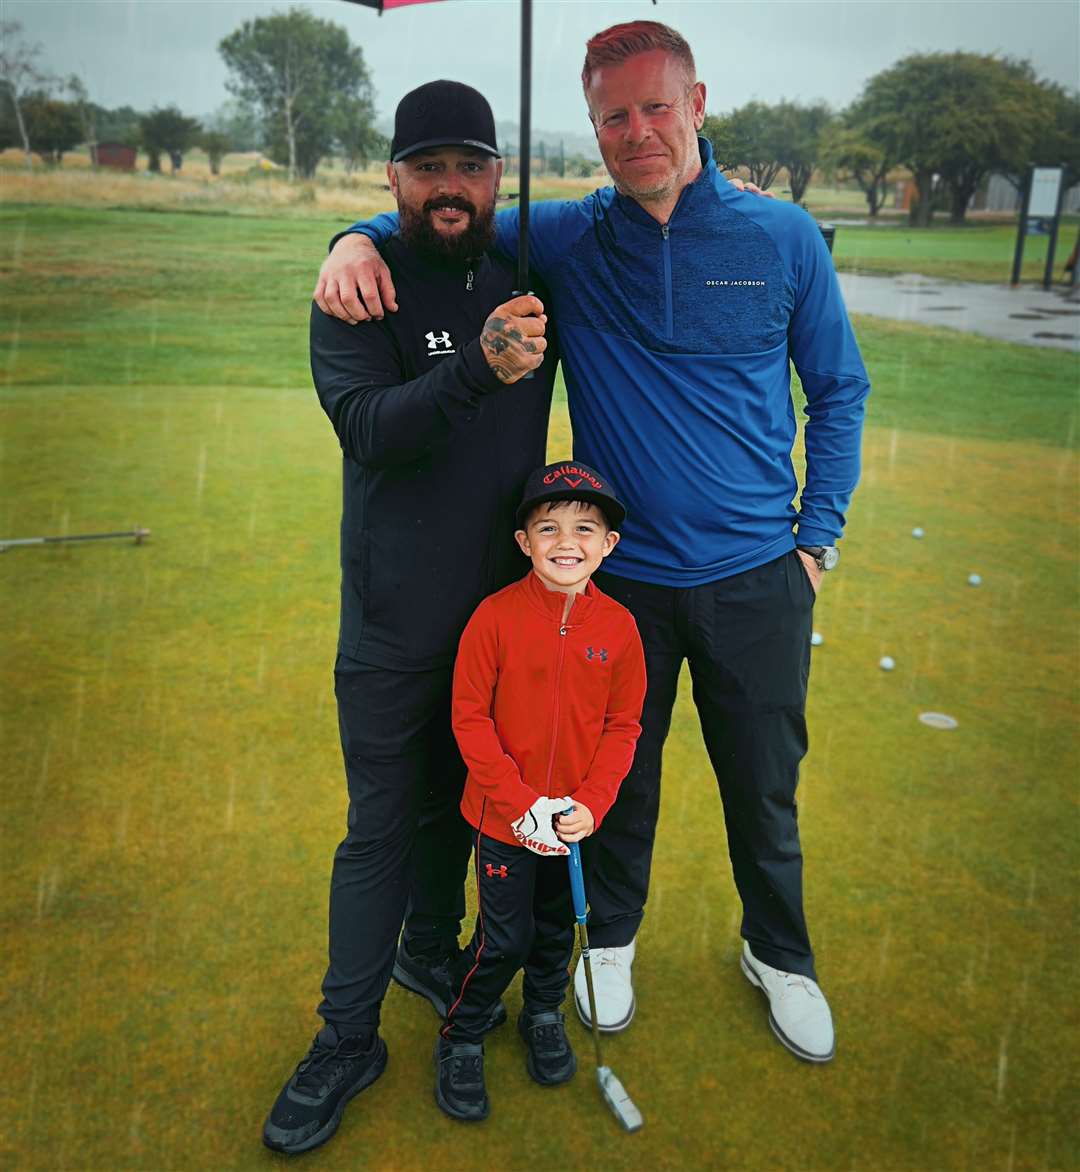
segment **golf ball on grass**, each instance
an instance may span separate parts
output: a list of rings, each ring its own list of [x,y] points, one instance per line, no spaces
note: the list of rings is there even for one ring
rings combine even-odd
[[[912,531],[911,535],[913,538],[920,539],[924,536],[924,530],[920,527],[915,527]]]
[[[820,633],[815,631],[811,636],[811,646],[820,646],[823,642],[823,637]]]
[[[967,580],[969,585],[975,587],[981,585],[982,580],[980,575],[976,573],[970,573]]]
[[[881,658],[879,662],[879,666],[882,670],[891,671],[895,668],[895,660],[890,656],[886,655]]]

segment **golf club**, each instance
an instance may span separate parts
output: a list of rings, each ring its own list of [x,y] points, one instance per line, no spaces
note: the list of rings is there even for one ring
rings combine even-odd
[[[47,536],[27,538],[5,539],[0,539],[0,553],[11,547],[20,546],[101,540],[130,537],[134,539],[134,543],[138,545],[151,535],[151,530],[137,527],[131,531],[120,531],[79,535]]]
[[[587,928],[586,900],[579,843],[567,843],[569,850],[568,859],[572,896],[587,984],[591,1026],[595,1046],[598,1084],[605,1100],[619,1122],[626,1130],[632,1132],[641,1128],[643,1124],[642,1115],[611,1068],[603,1063],[596,1009]]]

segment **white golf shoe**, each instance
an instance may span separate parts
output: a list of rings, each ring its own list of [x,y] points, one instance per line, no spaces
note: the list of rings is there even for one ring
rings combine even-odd
[[[743,973],[752,984],[764,992],[769,1002],[769,1024],[780,1042],[796,1056],[807,1061],[821,1063],[831,1060],[835,1052],[834,1030],[829,1006],[819,986],[810,978],[771,967],[754,957],[748,943],[744,941],[740,965]]]
[[[591,948],[590,955],[599,1032],[616,1033],[626,1029],[634,1016],[635,1001],[631,978],[631,968],[635,953],[635,941],[621,947]],[[588,993],[583,959],[579,958],[574,978],[575,1002],[578,1015],[585,1026],[591,1028]]]

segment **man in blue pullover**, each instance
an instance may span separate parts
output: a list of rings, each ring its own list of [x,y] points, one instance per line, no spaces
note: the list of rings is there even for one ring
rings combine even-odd
[[[823,1063],[835,1054],[832,1015],[818,984],[803,910],[802,865],[795,797],[799,763],[807,748],[805,709],[813,603],[823,572],[836,566],[845,510],[858,479],[860,437],[869,385],[822,235],[802,208],[741,193],[718,173],[709,143],[699,136],[707,100],[686,41],[666,25],[641,21],[612,27],[589,40],[582,80],[599,147],[614,184],[578,202],[541,202],[532,209],[529,259],[550,290],[548,308],[558,326],[577,460],[612,470],[626,494],[630,519],[598,585],[634,613],[646,651],[648,689],[635,764],[587,856],[600,1029],[613,1032],[627,1027],[636,1009],[630,971],[646,898],[659,803],[660,766],[682,662],[689,661],[696,707],[723,803],[732,870],[743,906],[741,971],[769,1000],[769,1022],[778,1039],[799,1058]],[[395,290],[369,239],[384,241],[396,228],[396,217],[381,216],[342,235],[324,266],[314,296],[322,309],[353,323],[396,311]],[[800,497],[790,454],[796,434],[788,364],[794,363],[806,396],[806,476]],[[512,209],[496,216],[498,247],[513,254],[519,217]],[[577,1011],[587,1020],[583,973],[575,979]]]

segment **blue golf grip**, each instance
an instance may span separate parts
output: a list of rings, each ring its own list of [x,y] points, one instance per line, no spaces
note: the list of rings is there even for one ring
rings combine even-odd
[[[578,842],[567,843],[569,850],[568,861],[573,902],[576,922],[580,924],[585,924],[587,916],[585,891],[583,877],[580,847]]]

